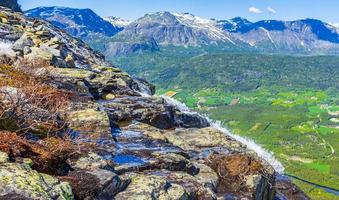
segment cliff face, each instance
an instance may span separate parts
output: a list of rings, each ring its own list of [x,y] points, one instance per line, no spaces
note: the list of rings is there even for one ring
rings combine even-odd
[[[12,10],[16,12],[22,12],[22,11],[17,1],[18,0],[1,0],[0,2],[0,6],[6,7],[11,9]]]
[[[273,199],[275,192],[274,186],[276,173],[270,165],[244,146],[214,127],[202,116],[181,109],[167,99],[154,96],[154,87],[145,81],[133,78],[121,70],[106,63],[103,56],[93,51],[81,41],[72,37],[45,21],[25,17],[8,9],[0,8],[0,53],[1,57],[0,74],[0,199],[209,199],[226,198]]]

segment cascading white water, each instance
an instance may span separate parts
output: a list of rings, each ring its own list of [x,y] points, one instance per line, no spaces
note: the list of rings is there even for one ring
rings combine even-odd
[[[272,152],[269,152],[260,146],[250,139],[237,135],[233,134],[227,129],[221,125],[220,121],[218,122],[214,122],[209,118],[206,116],[199,115],[206,118],[211,124],[211,126],[219,130],[228,136],[247,146],[248,149],[255,151],[258,155],[260,157],[270,164],[275,170],[277,172],[281,174],[283,174],[284,170],[284,168],[282,164],[275,158]],[[195,114],[199,114],[197,112],[191,111],[190,110],[186,105],[174,99],[167,96],[160,96],[165,99],[167,103],[174,106],[180,110],[182,112]]]
[[[136,84],[138,85],[139,93],[142,96],[147,97],[151,95],[152,95],[151,89],[146,85],[139,80],[137,79],[133,79]]]

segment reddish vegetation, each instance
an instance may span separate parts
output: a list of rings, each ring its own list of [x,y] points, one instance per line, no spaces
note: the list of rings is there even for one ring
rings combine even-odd
[[[259,161],[254,160],[250,156],[244,155],[240,155],[214,155],[210,157],[207,161],[211,168],[215,170],[218,174],[220,183],[219,181],[218,191],[223,193],[228,192],[239,193],[244,189],[249,187],[245,187],[246,180],[245,179],[246,176],[260,173],[260,170],[263,168]]]
[[[37,171],[44,172],[50,174],[62,175],[68,172],[69,168],[67,163],[67,159],[78,157],[80,155],[80,151],[79,147],[75,145],[70,141],[64,139],[58,138],[48,138],[43,140],[39,143],[29,141],[19,136],[15,133],[0,131],[0,151],[5,152],[9,155],[11,160],[15,161],[19,161],[23,158],[31,158],[33,162],[33,168],[39,170]]]
[[[39,80],[30,75],[31,72],[20,70],[18,70],[12,66],[0,65],[0,129],[24,133],[29,131],[44,136],[49,136],[50,134],[54,134],[65,128],[66,125],[65,120],[61,120],[61,112],[69,107],[71,99],[77,97],[73,92],[58,89],[44,83],[45,80],[39,76]],[[33,69],[31,65],[26,65],[25,69]],[[10,121],[12,126],[6,127],[7,122]]]

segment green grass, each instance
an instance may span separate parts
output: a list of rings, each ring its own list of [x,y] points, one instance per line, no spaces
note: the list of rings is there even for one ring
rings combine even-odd
[[[319,170],[317,171],[327,174],[331,173],[330,172],[330,165],[326,164],[318,163],[308,163],[304,165],[306,166],[305,167],[312,169],[314,169]]]
[[[331,120],[333,113],[339,111],[339,81],[339,57],[333,56],[312,56],[300,57],[292,56],[226,53],[212,47],[208,49],[169,47],[162,47],[159,52],[137,54],[126,57],[114,57],[108,58],[115,64],[121,66],[129,73],[149,80],[157,86],[159,95],[171,91],[177,92],[175,98],[185,103],[190,107],[202,113],[208,114],[211,118],[220,121],[235,133],[251,138],[268,150],[274,152],[277,158],[284,164],[287,173],[295,175],[315,183],[339,189],[339,160],[337,151],[339,150],[339,129],[336,128],[339,124]],[[295,182],[314,199],[318,200],[327,199],[339,199],[330,194],[300,182]]]
[[[338,165],[339,159],[336,152],[339,148],[339,130],[335,128],[329,127],[334,124],[329,121],[329,114],[330,108],[337,106],[333,103],[337,100],[336,94],[315,90],[302,90],[288,91],[282,87],[274,87],[274,91],[267,88],[262,88],[252,92],[234,93],[223,93],[215,89],[205,89],[195,92],[185,91],[181,90],[175,98],[187,104],[192,108],[209,115],[212,119],[221,121],[226,126],[232,129],[234,133],[246,136],[253,139],[267,149],[273,151],[279,160],[285,165],[287,173],[292,174],[315,183],[335,188],[339,188],[339,182]],[[313,199],[323,199],[329,196],[334,196],[317,189],[306,191]],[[277,104],[277,99],[286,102],[293,102],[288,106],[284,103]],[[237,104],[230,105],[233,99],[240,99]],[[296,183],[305,190],[305,184]],[[201,103],[200,99],[206,99]]]

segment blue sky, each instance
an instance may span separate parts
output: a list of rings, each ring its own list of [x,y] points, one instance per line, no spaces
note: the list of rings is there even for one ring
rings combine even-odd
[[[238,16],[244,17],[250,20],[255,21],[266,19],[274,19],[289,20],[305,18],[313,18],[320,19],[327,22],[334,23],[339,23],[339,0],[18,0],[24,10],[40,6],[62,6],[80,8],[90,8],[102,16],[118,16],[123,18],[132,20],[140,17],[147,13],[159,11],[188,12],[203,17],[221,19],[227,19]]]

